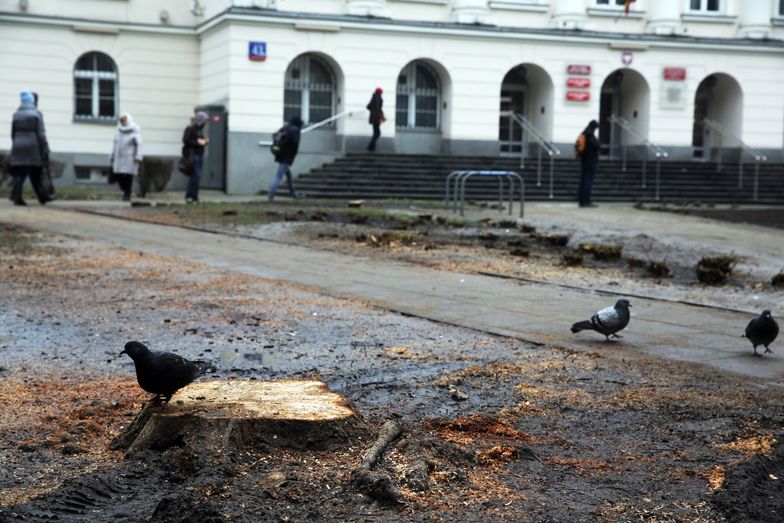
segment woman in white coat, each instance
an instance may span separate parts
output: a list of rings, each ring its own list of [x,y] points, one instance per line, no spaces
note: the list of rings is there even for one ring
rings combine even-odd
[[[142,141],[139,127],[134,123],[130,114],[124,112],[120,117],[114,139],[111,160],[112,171],[123,191],[123,201],[130,201],[133,178],[138,175],[140,165],[142,161]]]

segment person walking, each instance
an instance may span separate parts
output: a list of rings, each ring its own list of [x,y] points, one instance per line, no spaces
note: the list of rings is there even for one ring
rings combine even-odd
[[[11,198],[15,206],[27,205],[23,198],[22,193],[25,180],[29,176],[32,184],[37,193],[40,202],[44,204],[51,200],[48,195],[40,193],[40,177],[42,169],[48,160],[49,150],[42,114],[37,110],[34,104],[35,100],[33,94],[28,91],[22,91],[20,95],[21,105],[13,115],[12,124],[12,147],[9,157],[8,163],[13,176],[13,183]]]
[[[133,120],[129,113],[123,113],[120,117],[114,139],[111,160],[112,172],[116,178],[123,193],[123,201],[130,201],[134,177],[138,175],[140,165],[142,161],[142,141],[139,127]]]
[[[296,199],[299,196],[294,187],[292,177],[291,167],[298,152],[300,140],[300,135],[303,122],[299,116],[294,116],[274,135],[274,148],[275,160],[279,165],[275,176],[270,187],[268,195],[268,201],[273,201],[283,177],[285,175],[287,179],[288,186],[291,196]]]
[[[203,164],[204,150],[208,143],[203,133],[205,124],[208,120],[208,115],[204,112],[198,111],[194,117],[192,124],[185,128],[183,135],[183,155],[189,155],[192,161],[193,167],[193,172],[188,181],[185,197],[186,203],[199,203],[198,194]]]
[[[381,96],[383,92],[382,87],[377,87],[375,90],[367,107],[370,113],[369,116],[369,122],[373,127],[373,135],[367,147],[367,151],[375,151],[377,141],[381,134],[380,126],[385,120],[383,109],[383,100]]]
[[[576,152],[581,162],[581,172],[578,196],[579,207],[598,207],[590,201],[592,188],[597,166],[600,146],[595,134],[595,130],[600,126],[596,120],[591,120],[583,132],[579,135],[576,146]]]

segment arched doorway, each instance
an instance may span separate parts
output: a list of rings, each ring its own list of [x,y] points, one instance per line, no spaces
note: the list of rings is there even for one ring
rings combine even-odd
[[[720,134],[712,131],[705,125],[705,118],[715,121],[728,129],[737,136],[741,136],[742,112],[742,91],[738,82],[731,76],[721,73],[708,75],[700,84],[695,94],[694,124],[693,131],[693,154],[695,158],[709,160],[716,149],[725,146],[727,139]]]
[[[519,156],[528,154],[526,145],[529,141],[522,128],[515,119],[514,115],[524,117],[546,138],[550,139],[552,131],[552,121],[553,83],[547,72],[539,66],[532,64],[523,64],[511,69],[502,80],[499,119],[499,138],[500,152],[502,156]]]
[[[407,64],[398,74],[395,105],[396,151],[406,153],[417,153],[440,154],[442,150],[442,138],[444,129],[448,128],[447,99],[449,95],[449,77],[444,68],[433,60],[418,59]]]
[[[340,79],[339,68],[326,57],[312,53],[308,53],[299,56],[290,63],[285,73],[284,102],[284,120],[288,120],[294,116],[300,116],[306,125],[322,121],[336,114],[338,110],[338,97]]]
[[[599,139],[601,146],[601,154],[612,158],[620,156],[620,144],[631,145],[641,143],[640,139],[625,132],[620,126],[612,124],[610,116],[614,115],[621,117],[628,121],[631,127],[637,131],[644,137],[648,137],[649,121],[650,90],[647,82],[643,76],[633,69],[626,68],[617,70],[608,75],[602,86],[600,97],[599,132]]]

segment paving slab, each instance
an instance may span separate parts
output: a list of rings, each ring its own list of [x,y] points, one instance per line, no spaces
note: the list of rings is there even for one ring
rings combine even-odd
[[[621,343],[607,343],[597,333],[570,334],[569,327],[574,321],[587,319],[594,310],[613,304],[616,298],[587,291],[478,275],[441,271],[416,265],[341,254],[308,247],[126,220],[54,208],[31,207],[21,208],[0,204],[0,221],[54,233],[69,235],[151,253],[174,256],[259,277],[306,285],[328,295],[362,300],[391,310],[546,345],[556,345],[579,350],[603,350],[622,357],[633,357],[639,354],[712,366],[719,369],[764,379],[772,384],[784,385],[784,349],[762,358],[753,358],[749,342],[740,336],[751,316],[740,312],[641,298],[632,299],[632,320]]]

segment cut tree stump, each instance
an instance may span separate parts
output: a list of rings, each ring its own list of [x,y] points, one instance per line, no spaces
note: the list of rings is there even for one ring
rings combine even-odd
[[[173,447],[188,447],[211,452],[233,449],[280,447],[321,450],[343,445],[368,434],[368,429],[355,411],[343,397],[331,391],[319,380],[304,379],[267,382],[251,381],[204,381],[194,383],[178,392],[168,404],[148,403],[130,426],[114,439],[110,446],[113,450],[127,449],[130,454],[145,449],[162,450]]]

